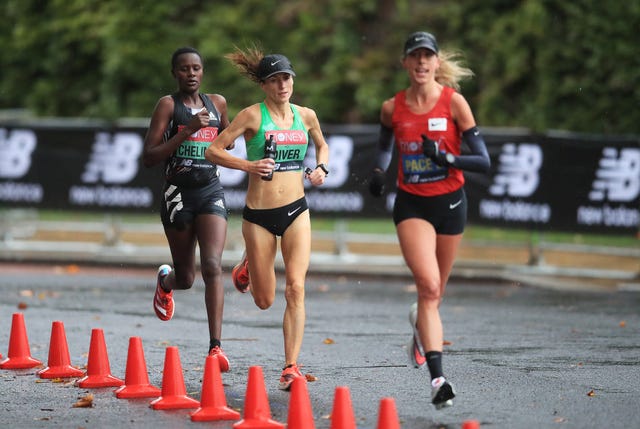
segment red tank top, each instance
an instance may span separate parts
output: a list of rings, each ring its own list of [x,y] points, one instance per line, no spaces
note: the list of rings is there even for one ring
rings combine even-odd
[[[398,156],[398,166],[397,187],[401,190],[420,196],[431,196],[440,195],[452,192],[463,186],[464,178],[462,171],[455,168],[440,167],[423,155],[421,134],[425,134],[429,138],[439,143],[439,148],[455,155],[460,155],[460,132],[452,117],[450,106],[454,89],[444,86],[440,96],[432,110],[424,114],[415,114],[407,107],[405,90],[396,94],[392,122]]]

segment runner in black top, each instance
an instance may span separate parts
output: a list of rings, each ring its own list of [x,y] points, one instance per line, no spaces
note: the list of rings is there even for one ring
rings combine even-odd
[[[225,98],[218,94],[203,94],[199,92],[204,69],[202,59],[197,50],[186,47],[175,51],[172,57],[172,73],[177,82],[178,90],[175,94],[161,97],[156,104],[145,140],[143,160],[146,167],[164,163],[165,179],[161,201],[161,218],[172,255],[173,267],[165,264],[159,267],[153,307],[160,320],[171,320],[174,310],[173,289],[188,289],[193,285],[196,270],[195,247],[197,242],[200,249],[201,272],[205,285],[205,298],[210,336],[208,353],[217,355],[221,371],[229,371],[229,362],[220,345],[223,308],[223,290],[221,260],[227,232],[227,210],[217,167],[205,159],[204,152],[216,136],[229,125]]]

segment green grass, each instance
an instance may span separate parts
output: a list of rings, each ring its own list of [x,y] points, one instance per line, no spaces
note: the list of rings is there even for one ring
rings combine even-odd
[[[548,242],[605,246],[626,247],[640,247],[640,236],[607,235],[599,234],[583,234],[555,231],[539,231],[523,229],[505,228],[469,225],[465,232],[465,240],[475,240],[523,243],[543,241]],[[38,211],[27,211],[25,215],[48,221],[108,221],[115,220],[125,223],[160,223],[158,213],[145,214],[82,212],[70,211],[40,210]],[[357,219],[353,218],[345,219],[327,218],[315,215],[312,219],[312,228],[316,231],[332,231],[339,227],[353,233],[386,234],[395,234],[395,228],[391,218],[385,219]],[[229,218],[230,227],[235,228],[239,227],[241,220],[238,215],[234,215]],[[7,211],[0,211],[0,216]]]

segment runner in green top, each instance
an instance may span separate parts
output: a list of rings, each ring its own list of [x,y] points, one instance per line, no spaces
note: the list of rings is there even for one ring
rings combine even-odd
[[[245,171],[250,174],[243,215],[242,229],[247,251],[243,259],[231,272],[235,286],[242,292],[250,291],[257,306],[262,309],[268,309],[274,302],[276,290],[276,279],[274,265],[277,249],[277,237],[281,236],[280,244],[285,268],[285,291],[286,307],[283,320],[284,348],[284,366],[279,385],[281,390],[288,390],[295,377],[302,376],[297,364],[303,338],[305,318],[304,287],[311,251],[311,232],[309,211],[304,192],[303,175],[315,186],[322,185],[329,170],[327,166],[329,149],[322,133],[316,113],[312,109],[291,104],[295,73],[288,59],[282,55],[265,55],[257,49],[239,50],[226,56],[247,76],[260,85],[266,96],[264,102],[251,105],[240,112],[225,131],[218,136],[205,152],[206,159],[218,165]],[[315,145],[317,167],[308,173],[303,173],[303,162],[310,135]],[[225,150],[240,136],[244,137],[247,147],[248,159],[237,158]],[[277,149],[276,159],[264,158],[265,143],[271,136],[276,143]],[[272,174],[272,180],[261,179]]]
[[[260,128],[253,138],[246,143],[247,155],[247,159],[251,161],[258,160],[264,158],[265,148],[265,143],[272,136],[277,145],[277,149],[276,164],[274,170],[276,172],[299,170],[303,170],[303,162],[306,155],[308,144],[308,134],[297,108],[294,104],[290,106],[293,114],[293,125],[288,129],[279,129],[272,119],[267,106],[263,101],[260,106],[262,121]]]

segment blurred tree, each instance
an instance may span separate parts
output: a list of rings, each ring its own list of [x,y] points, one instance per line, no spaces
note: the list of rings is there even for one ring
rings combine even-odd
[[[377,123],[381,102],[409,84],[400,64],[403,41],[411,31],[426,30],[435,33],[443,49],[460,50],[477,76],[462,87],[475,112],[481,126],[521,126],[540,131],[554,129],[604,133],[640,133],[640,64],[635,31],[640,25],[640,1],[623,2],[536,0],[460,0],[456,2],[421,0],[257,0],[227,1],[109,0],[4,0],[0,6],[6,24],[0,28],[0,109],[25,108],[40,116],[80,116],[113,119],[121,117],[148,117],[157,98],[176,89],[170,70],[170,56],[177,47],[189,45],[201,50],[205,64],[203,91],[221,93],[227,98],[232,116],[240,109],[261,99],[262,93],[256,85],[241,76],[223,56],[237,47],[245,48],[257,43],[266,52],[280,52],[291,58],[297,73],[294,101],[314,108],[324,123]]]

